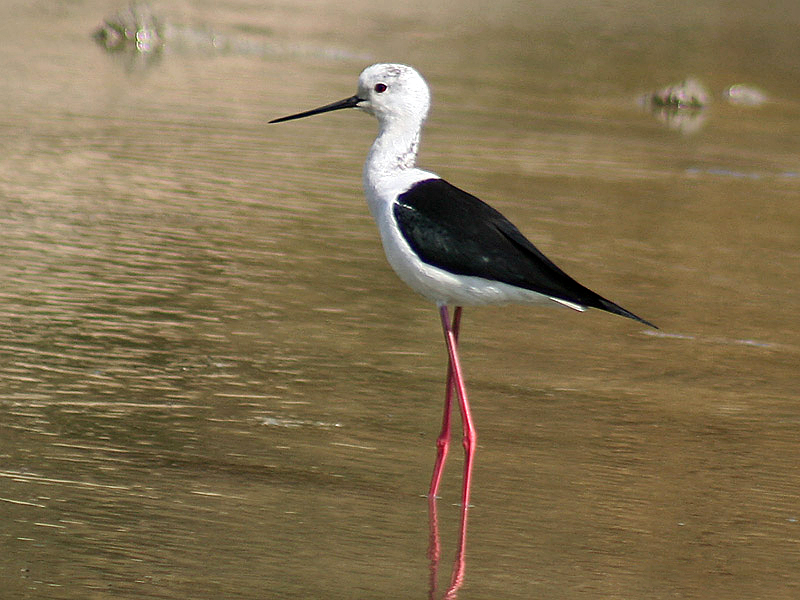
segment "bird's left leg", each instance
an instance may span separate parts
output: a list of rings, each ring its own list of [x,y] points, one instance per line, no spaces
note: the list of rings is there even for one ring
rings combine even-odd
[[[463,433],[463,444],[465,452],[462,503],[464,507],[468,506],[471,486],[472,467],[477,441],[477,436],[472,417],[457,349],[457,335],[454,329],[454,323],[460,325],[460,315],[461,307],[456,307],[457,317],[452,325],[450,322],[447,307],[443,304],[440,308],[440,314],[444,331],[452,373],[453,386],[457,394],[462,415]]]

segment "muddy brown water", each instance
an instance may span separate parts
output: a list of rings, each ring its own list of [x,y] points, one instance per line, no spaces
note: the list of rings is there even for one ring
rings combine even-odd
[[[480,437],[460,598],[797,598],[800,593],[800,485],[799,456],[800,97],[796,3],[751,9],[748,2],[494,2],[336,3],[185,2],[160,8],[174,22],[242,37],[252,43],[222,49],[175,45],[151,62],[105,54],[89,34],[117,4],[10,2],[1,7],[0,102],[0,576],[3,598],[426,598],[431,591],[427,489],[441,409],[446,359],[435,309],[401,285],[386,264],[360,191],[360,168],[376,124],[354,110],[271,127],[267,120],[352,94],[359,71],[371,61],[403,61],[419,67],[433,88],[434,104],[419,162],[500,208],[551,257],[579,280],[662,327],[656,332],[612,315],[519,307],[466,309],[462,352]],[[636,106],[637,96],[692,75],[704,81],[713,100],[693,133],[681,133]],[[460,459],[457,447],[445,475],[438,511],[442,555],[435,576],[445,591],[459,528]],[[771,100],[761,107],[729,106],[719,94],[736,82],[758,86]]]

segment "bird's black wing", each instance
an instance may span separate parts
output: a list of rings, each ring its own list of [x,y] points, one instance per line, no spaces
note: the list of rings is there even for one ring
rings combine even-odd
[[[418,182],[398,197],[393,209],[395,218],[402,234],[413,250],[424,262],[456,274],[478,277],[519,287],[586,307],[598,308],[651,325],[646,321],[597,294],[571,278],[543,254],[503,215],[481,200],[441,179],[435,178]]]

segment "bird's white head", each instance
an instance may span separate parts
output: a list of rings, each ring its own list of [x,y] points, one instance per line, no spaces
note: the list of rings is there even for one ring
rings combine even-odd
[[[359,76],[357,97],[361,100],[355,105],[360,109],[375,116],[381,122],[392,121],[396,119],[408,123],[420,124],[427,116],[430,106],[430,92],[427,84],[421,75],[413,68],[402,64],[380,63],[366,68]]]
[[[383,126],[396,122],[409,129],[419,128],[426,118],[430,105],[430,93],[427,83],[415,69],[406,65],[389,63],[379,63],[366,68],[360,73],[357,95],[314,109],[269,121],[276,123],[346,108],[358,108],[376,117]]]
[[[378,198],[376,182],[391,174],[412,169],[415,163],[421,130],[430,106],[430,91],[424,79],[415,69],[402,64],[380,63],[368,67],[360,74],[357,93],[351,97],[316,108],[270,121],[276,123],[347,108],[358,108],[376,117],[380,125],[380,132],[371,148],[365,165],[364,178],[368,198]]]

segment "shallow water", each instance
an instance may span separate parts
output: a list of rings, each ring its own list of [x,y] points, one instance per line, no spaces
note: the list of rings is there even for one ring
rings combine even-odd
[[[387,266],[360,191],[360,169],[376,125],[355,111],[268,127],[269,119],[351,95],[360,68],[376,60],[404,61],[418,66],[433,86],[434,104],[419,162],[502,209],[551,257],[579,280],[662,327],[656,332],[611,315],[518,307],[466,309],[462,353],[480,438],[459,598],[796,598],[800,592],[800,476],[797,470],[800,238],[800,114],[795,2],[751,9],[746,2],[493,3],[491,12],[478,2],[328,3],[186,2],[160,9],[172,22],[242,40],[218,50],[185,43],[169,46],[157,61],[106,54],[89,37],[110,10],[108,2],[11,2],[0,9],[2,38],[0,274],[0,575],[9,598],[318,598],[429,597],[432,576],[444,594],[456,552],[461,459],[455,447],[438,502],[441,561],[430,563],[427,488],[439,424],[446,360],[435,310],[402,286]],[[695,133],[676,132],[637,105],[637,96],[691,75],[702,79],[714,96]],[[721,100],[722,89],[738,82],[760,87],[771,100],[761,107],[735,107]]]

